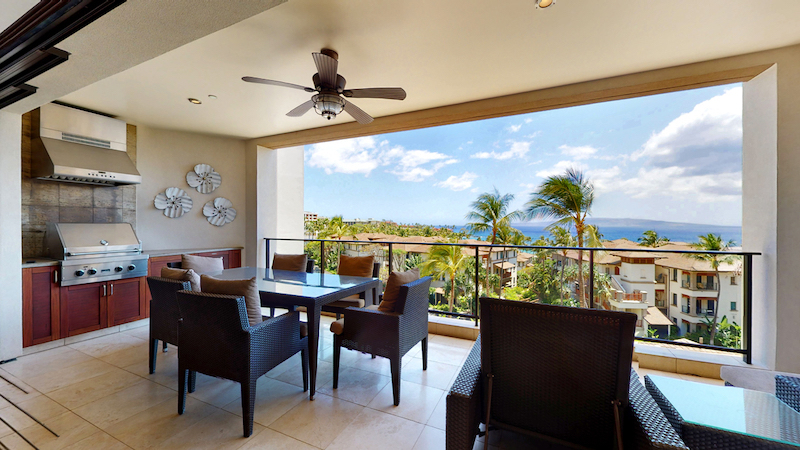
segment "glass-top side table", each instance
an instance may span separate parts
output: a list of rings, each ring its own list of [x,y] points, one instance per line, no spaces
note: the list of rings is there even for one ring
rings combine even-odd
[[[800,414],[771,394],[734,387],[717,386],[661,376],[645,376],[645,385],[664,413],[688,446],[693,449],[716,448],[746,449],[759,448],[800,448]]]

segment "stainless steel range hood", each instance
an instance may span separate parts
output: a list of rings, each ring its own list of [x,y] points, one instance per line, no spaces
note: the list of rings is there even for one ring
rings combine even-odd
[[[127,129],[125,122],[104,116],[55,104],[41,106],[38,117],[38,124],[36,114],[32,125],[32,147],[31,176],[36,178],[67,182],[111,186],[141,183],[141,176],[126,152]]]

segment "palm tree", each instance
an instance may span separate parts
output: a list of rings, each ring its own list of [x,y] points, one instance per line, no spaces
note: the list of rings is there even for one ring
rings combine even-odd
[[[467,214],[466,219],[473,221],[467,224],[467,228],[470,232],[475,233],[487,231],[491,231],[490,239],[486,238],[491,244],[495,244],[497,240],[497,234],[502,226],[510,227],[511,220],[519,220],[523,218],[523,213],[517,210],[509,212],[509,206],[514,198],[514,194],[509,194],[501,195],[495,187],[494,192],[489,192],[481,194],[476,201],[471,204],[472,211]],[[489,261],[491,254],[491,249],[486,256],[486,272],[485,289],[488,294],[489,291],[489,276],[490,272]]]
[[[548,231],[552,234],[555,246],[564,247],[574,247],[576,244],[576,240],[566,228],[557,225],[548,227]],[[563,259],[560,272],[559,295],[559,304],[563,304],[564,271],[566,264],[568,250],[565,249],[560,251]]]
[[[536,191],[531,194],[531,198],[526,204],[526,213],[528,218],[550,218],[557,219],[554,225],[567,228],[571,226],[575,227],[578,247],[583,247],[586,228],[586,219],[590,212],[594,198],[594,190],[592,184],[582,171],[570,167],[563,175],[557,175],[546,178]],[[589,307],[584,295],[583,270],[578,270],[579,283],[578,288],[581,306]],[[578,250],[578,260],[581,268],[583,264],[583,250]]]
[[[710,342],[713,346],[717,329],[717,320],[719,308],[720,284],[719,268],[721,264],[733,264],[737,257],[731,255],[722,255],[710,253],[704,253],[702,254],[688,254],[692,258],[710,263],[715,272],[716,284],[716,298],[713,319],[711,325],[710,338]],[[698,236],[699,242],[691,245],[694,249],[712,252],[727,251],[736,244],[733,240],[725,242],[720,235],[716,235],[712,233],[707,234]]]
[[[420,265],[422,275],[430,275],[437,279],[446,277],[450,279],[451,287],[450,298],[448,303],[449,311],[452,312],[454,306],[456,287],[456,274],[464,268],[468,259],[459,246],[433,246],[428,253],[428,259]]]
[[[642,245],[648,247],[656,248],[666,244],[670,242],[669,238],[663,236],[659,236],[655,230],[648,230],[643,232],[642,237],[638,238],[638,242]]]

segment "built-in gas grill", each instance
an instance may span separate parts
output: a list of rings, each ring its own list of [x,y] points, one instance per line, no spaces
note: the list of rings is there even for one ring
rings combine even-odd
[[[148,255],[143,255],[141,245],[130,223],[48,223],[45,238],[45,255],[61,261],[62,271],[61,286],[67,286],[97,282],[110,281],[147,275]]]

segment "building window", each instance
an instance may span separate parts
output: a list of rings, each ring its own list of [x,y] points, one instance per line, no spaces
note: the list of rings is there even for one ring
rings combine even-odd
[[[677,269],[673,269],[672,274],[672,281],[677,281],[678,279],[678,271]]]
[[[737,309],[737,305],[735,301],[730,303],[730,307],[731,311],[736,311]]]
[[[672,305],[677,306],[677,294],[673,292]]]
[[[737,284],[736,279],[736,277],[735,276],[731,276],[730,281],[731,279],[731,285],[735,285]]]

